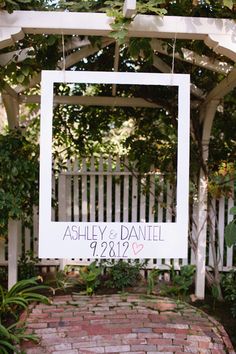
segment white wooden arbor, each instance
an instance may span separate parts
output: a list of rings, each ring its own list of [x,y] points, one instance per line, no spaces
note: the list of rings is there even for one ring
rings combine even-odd
[[[23,39],[25,34],[43,34],[76,35],[71,43],[71,48],[80,48],[80,50],[66,57],[64,67],[68,68],[87,56],[97,52],[100,48],[92,47],[88,40],[80,40],[77,36],[84,35],[102,36],[102,49],[115,41],[109,37],[110,25],[113,19],[102,13],[74,13],[62,12],[14,11],[11,15],[3,11],[0,15],[0,49],[13,45],[17,41]],[[163,18],[151,15],[137,15],[130,25],[128,33],[128,37],[145,37],[152,38],[153,58],[153,64],[162,72],[171,72],[171,68],[164,63],[156,54],[161,53],[169,55],[166,48],[161,41],[161,39],[173,38],[191,40],[201,40],[215,52],[228,58],[233,62],[236,62],[236,23],[232,20],[165,16]],[[202,144],[204,154],[203,158],[206,162],[208,158],[208,148],[212,124],[216,110],[222,98],[236,86],[236,69],[227,61],[211,60],[205,56],[201,57],[186,49],[183,49],[183,58],[179,58],[178,54],[174,54],[175,58],[222,73],[225,78],[212,90],[205,95],[192,84],[191,93],[202,100],[197,103],[200,113],[200,119],[203,124]],[[195,293],[198,298],[204,298],[205,280],[206,221],[207,217],[207,181],[203,170],[199,178],[199,188],[197,218],[197,244],[196,261],[197,265],[196,288]],[[13,88],[6,84],[2,97],[7,113],[9,127],[13,128],[18,126],[19,105],[22,103],[39,102],[41,97],[24,95],[25,88],[20,85]],[[10,245],[9,264],[9,286],[16,282],[17,257],[14,246],[17,229],[16,223],[12,221],[9,224]],[[141,99],[128,99],[118,98],[117,105],[130,106],[154,106]],[[89,105],[96,104],[97,97],[67,97],[65,103],[80,103]],[[135,13],[135,0],[126,0],[124,6],[124,14],[128,17]],[[99,105],[113,105],[116,89],[114,85],[112,96],[104,98],[104,102],[99,98]],[[16,53],[0,54],[0,65],[5,65]],[[18,53],[18,61],[24,60],[27,55],[27,48]],[[119,49],[117,45],[114,63],[114,70],[118,71],[118,59]],[[31,78],[30,87],[40,82],[40,75]],[[54,101],[63,103],[64,97],[56,97]],[[59,67],[63,68],[63,63],[59,63]]]

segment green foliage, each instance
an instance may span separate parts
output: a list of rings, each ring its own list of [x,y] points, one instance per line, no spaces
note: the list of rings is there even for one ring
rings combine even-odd
[[[228,273],[223,275],[222,278],[222,282],[221,280],[223,291],[224,291],[225,299],[226,300],[231,304],[231,308],[232,316],[235,317],[236,317],[236,271],[234,270],[233,270]]]
[[[15,318],[18,310],[26,309],[28,305],[32,302],[37,301],[45,303],[50,303],[49,299],[45,296],[37,292],[43,289],[50,289],[47,286],[39,284],[38,281],[43,279],[40,277],[36,277],[30,279],[22,280],[18,281],[15,285],[13,285],[11,289],[7,291],[0,285],[0,321],[9,320],[9,316]]]
[[[97,261],[95,261],[90,264],[90,265],[86,267],[80,268],[80,274],[79,272],[80,279],[83,285],[85,285],[87,295],[93,295],[98,286],[99,286],[100,282],[101,268],[97,266]]]
[[[0,267],[0,284],[5,284],[7,283],[8,275],[8,270],[6,266],[2,266],[4,267]]]
[[[39,155],[38,146],[26,139],[26,137],[18,130],[16,131],[10,131],[6,134],[1,134],[0,137],[0,234],[5,235],[9,218],[16,219],[20,219],[28,225],[30,224],[32,216],[33,206],[38,204],[38,157]]]
[[[45,283],[50,286],[53,290],[54,293],[58,292],[56,291],[61,291],[66,292],[67,290],[75,285],[75,280],[70,278],[65,271],[61,270],[58,271],[54,273],[52,277],[48,279],[46,277]]]
[[[18,281],[9,291],[5,290],[0,284],[0,350],[2,354],[9,353],[21,353],[17,346],[22,340],[37,340],[36,335],[30,335],[25,333],[25,329],[22,323],[18,323],[20,311],[26,309],[29,304],[36,301],[48,304],[50,303],[49,299],[45,296],[37,292],[49,288],[38,283],[41,277]]]
[[[164,0],[148,0],[144,1],[137,1],[137,13],[146,14],[154,14],[160,16],[166,15],[167,14],[167,10],[164,8],[166,1]],[[159,8],[158,6],[159,4]]]
[[[18,276],[19,280],[32,278],[37,276],[39,272],[37,268],[37,263],[39,262],[39,258],[34,256],[34,254],[32,250],[29,250],[19,258],[18,263]]]
[[[236,1],[234,0],[223,0],[223,4],[225,8],[226,7],[230,9],[231,11],[233,9],[236,4]]]
[[[15,10],[37,10],[41,9],[45,1],[43,0],[1,0],[0,3],[0,10],[5,10],[9,12],[10,13],[14,11]]]
[[[151,47],[151,39],[149,38],[130,38],[129,43],[128,50],[130,54],[131,57],[135,59],[138,59],[140,55],[140,53],[142,53],[146,60],[152,63],[153,59],[153,51]]]
[[[230,214],[234,216],[234,218],[225,228],[225,238],[226,244],[229,248],[230,247],[236,244],[236,217],[235,219],[236,213],[236,207],[232,207],[230,210]]]
[[[231,1],[232,0],[208,0],[196,1],[182,0],[180,1],[169,1],[166,7],[168,11],[168,15],[170,13],[175,16],[180,16],[205,17],[216,17],[227,18],[233,15],[235,0]]]
[[[55,69],[58,61],[61,57],[60,51],[58,46],[61,44],[61,37],[56,35],[48,35],[44,34],[42,35],[33,35],[35,36],[26,35],[23,41],[24,42],[16,43],[16,53],[2,68],[0,65],[0,71],[1,77],[0,84],[0,88],[4,90],[5,83],[13,85],[21,85],[26,87],[29,85],[30,81],[34,75],[38,73],[43,69]],[[26,58],[23,61],[19,59],[22,48],[29,48]]]
[[[107,15],[114,18],[114,20],[111,24],[112,32],[111,30],[110,36],[116,39],[116,40],[121,46],[127,42],[128,28],[135,16],[132,18],[127,18],[123,16],[123,11],[124,1],[105,1],[106,8],[101,9],[106,11]],[[165,3],[165,0],[161,0],[157,1],[153,0],[148,0],[144,1],[137,1],[136,7],[137,9],[137,13],[154,14],[161,16],[167,13],[166,9],[157,7],[157,5]]]
[[[109,267],[107,272],[108,274],[108,279],[106,283],[107,286],[119,290],[124,291],[125,288],[135,286],[140,280],[141,279],[140,270],[143,269],[145,262],[144,263],[137,261],[128,262],[121,260],[116,261],[111,267]]]
[[[162,285],[161,289],[161,293],[165,295],[173,295],[179,297],[184,296],[184,298],[189,290],[189,289],[193,282],[193,278],[195,271],[195,266],[193,265],[184,265],[186,266],[182,266],[179,272],[175,271],[173,266],[170,269],[171,280],[170,285]]]
[[[208,185],[208,190],[210,194],[213,198],[220,198],[221,196],[232,197],[233,192],[233,188],[232,181],[234,180],[235,176],[235,164],[232,162],[221,161],[218,168],[215,167],[216,170],[211,173]]]
[[[158,281],[158,277],[160,274],[160,270],[158,269],[153,269],[148,273],[147,284],[147,293],[148,295],[152,294],[153,291]]]
[[[20,323],[15,323],[7,327],[3,326],[5,325],[0,324],[0,350],[1,354],[6,354],[15,353],[20,354],[23,352],[19,349],[19,345],[21,341],[33,341],[38,342],[38,339],[36,335],[32,334],[27,334],[26,332],[26,328]]]

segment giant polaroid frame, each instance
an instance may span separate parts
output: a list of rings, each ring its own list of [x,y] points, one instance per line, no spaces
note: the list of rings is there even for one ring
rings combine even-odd
[[[157,258],[186,258],[188,246],[188,218],[189,196],[189,140],[190,134],[189,130],[190,114],[190,80],[189,75],[181,74],[135,73],[114,72],[57,71],[42,71],[41,92],[40,175],[39,236],[39,258]],[[163,86],[178,86],[178,119],[177,172],[176,218],[175,222],[159,222],[155,223],[131,222],[64,222],[51,220],[52,170],[52,132],[54,83],[116,84],[125,84]]]

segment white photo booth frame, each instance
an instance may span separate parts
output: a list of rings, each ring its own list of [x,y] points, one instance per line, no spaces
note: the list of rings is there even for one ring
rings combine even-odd
[[[46,258],[157,258],[187,258],[188,240],[189,177],[189,150],[190,128],[190,75],[180,74],[133,73],[114,72],[48,71],[42,71],[41,86],[40,161],[40,191],[39,214],[39,258]],[[54,86],[57,83],[115,84],[121,85],[125,84],[162,86],[178,86],[178,120],[177,175],[176,216],[175,222],[152,223],[134,222],[64,222],[51,220],[52,172],[52,131]]]

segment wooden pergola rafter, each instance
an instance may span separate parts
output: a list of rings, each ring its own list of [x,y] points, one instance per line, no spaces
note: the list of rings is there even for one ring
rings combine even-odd
[[[185,48],[182,48],[183,57],[174,52],[175,59],[184,61],[203,68],[221,73],[225,77],[214,89],[207,93],[200,90],[192,83],[191,90],[198,100],[197,104],[203,125],[202,145],[204,152],[203,160],[207,162],[208,156],[208,148],[212,124],[218,104],[224,96],[236,87],[236,70],[233,65],[236,61],[236,21],[224,19],[180,17],[145,15],[136,15],[129,26],[127,37],[144,37],[152,39],[151,43],[153,51],[153,65],[162,72],[170,72],[171,68],[160,58],[159,54],[171,56],[163,39],[170,39],[201,40],[210,48],[225,59],[212,60],[205,56],[201,56]],[[81,13],[26,11],[15,11],[11,14],[3,11],[0,14],[0,49],[12,46],[18,41],[23,39],[26,34],[44,34],[73,35],[71,42],[65,49],[79,49],[66,56],[64,66],[69,68],[85,58],[114,43],[114,39],[109,38],[113,18],[109,17],[104,13]],[[204,298],[205,277],[206,232],[207,206],[207,180],[203,170],[199,178],[197,244],[196,257],[197,267],[196,288],[195,293],[198,298]],[[9,126],[13,128],[18,125],[18,119],[19,103],[39,102],[40,96],[25,95],[25,90],[40,83],[40,74],[32,78],[27,88],[20,85],[13,88],[6,84],[2,95],[8,117]],[[138,107],[157,106],[140,98],[128,98],[116,97],[116,88],[114,84],[111,97],[99,98],[101,104],[114,106],[114,99],[118,105]],[[55,97],[55,102],[77,104],[97,104],[98,97]],[[19,53],[13,52],[0,55],[0,65],[5,65],[6,60],[12,60],[17,53],[19,62],[27,56],[28,48]],[[132,17],[136,13],[135,0],[125,0],[123,14],[128,17]],[[101,47],[92,47],[86,36],[102,36],[102,42]],[[114,70],[119,71],[119,47],[116,43],[114,57]],[[63,63],[59,62],[58,69],[63,69]],[[82,41],[79,36],[85,36]],[[15,278],[9,281],[14,282]]]

